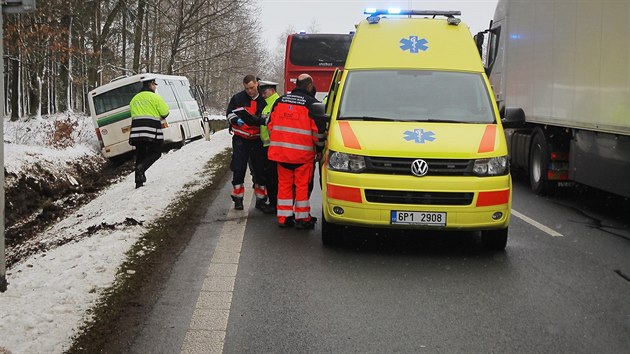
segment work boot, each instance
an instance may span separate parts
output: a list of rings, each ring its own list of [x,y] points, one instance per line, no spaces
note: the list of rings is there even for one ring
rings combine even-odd
[[[274,214],[274,216],[277,212],[277,208],[276,205],[274,205],[268,204],[264,210],[263,209],[263,213],[270,214]]]
[[[263,200],[257,200],[256,205],[255,207],[261,211],[266,214],[274,214],[277,212],[276,208],[264,202],[266,201]]]
[[[144,169],[142,166],[143,165],[139,165],[137,166],[136,166],[134,171],[135,173],[135,181],[138,182],[142,182],[142,183],[146,182],[145,170]]]
[[[284,222],[279,222],[278,225],[281,228],[286,228],[293,227],[295,223],[294,217],[293,216],[285,218]]]
[[[298,229],[303,229],[307,230],[314,229],[316,223],[316,219],[311,218],[310,220],[296,220],[295,223],[295,228]]]
[[[257,209],[262,210],[262,209],[266,204],[266,200],[257,198],[256,200],[255,207]]]
[[[144,175],[144,173],[138,170],[136,170],[135,173],[135,187],[136,189],[142,187],[144,182],[146,182],[146,178]]]
[[[233,196],[234,204],[234,209],[237,210],[242,210],[244,209],[243,200],[242,198],[234,198]]]

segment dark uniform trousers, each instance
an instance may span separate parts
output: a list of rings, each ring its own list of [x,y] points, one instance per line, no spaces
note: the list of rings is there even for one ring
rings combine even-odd
[[[136,144],[135,148],[136,164],[136,174],[135,178],[136,182],[142,182],[142,178],[139,176],[143,176],[146,170],[161,157],[162,142],[142,142]]]
[[[232,141],[232,146],[233,150],[230,168],[233,173],[232,185],[235,186],[243,185],[248,165],[248,160],[251,160],[252,172],[256,179],[256,183],[264,186],[266,183],[264,168],[265,152],[260,138],[249,140],[234,134]],[[242,198],[242,194],[235,197],[239,197]]]

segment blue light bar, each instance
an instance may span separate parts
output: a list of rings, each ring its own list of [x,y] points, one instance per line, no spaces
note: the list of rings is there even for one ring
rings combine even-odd
[[[402,10],[398,8],[382,9],[366,8],[364,13],[372,16],[387,15],[401,15],[410,16],[414,15],[419,16],[444,16],[448,18],[456,16],[461,16],[461,11],[445,11],[423,10]]]

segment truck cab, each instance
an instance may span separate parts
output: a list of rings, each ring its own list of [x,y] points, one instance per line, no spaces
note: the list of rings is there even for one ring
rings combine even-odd
[[[404,17],[383,17],[384,12],[377,10],[357,26],[344,70],[335,72],[325,106],[319,108],[330,119],[327,143],[322,164],[322,240],[325,246],[339,242],[345,228],[354,226],[427,230],[481,230],[483,244],[494,251],[506,248],[511,204],[511,185],[505,137],[491,88],[474,41],[467,27],[457,17],[459,12],[414,11],[400,12]]]

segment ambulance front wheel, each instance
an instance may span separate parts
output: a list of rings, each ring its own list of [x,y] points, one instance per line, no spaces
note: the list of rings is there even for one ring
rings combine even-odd
[[[322,242],[324,246],[335,246],[340,244],[343,239],[342,230],[343,232],[343,227],[338,225],[327,222],[322,214],[322,223],[321,230]]]
[[[508,235],[508,228],[503,229],[491,230],[485,230],[481,232],[481,241],[484,248],[491,251],[502,251],[506,248]]]

